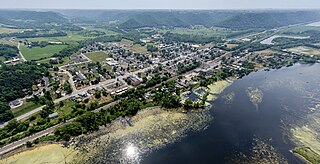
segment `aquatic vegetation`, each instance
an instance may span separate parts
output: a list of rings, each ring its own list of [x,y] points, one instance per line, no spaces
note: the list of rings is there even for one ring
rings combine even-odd
[[[253,140],[252,147],[249,152],[245,153],[243,152],[237,153],[237,155],[231,157],[230,161],[226,163],[238,163],[242,164],[251,163],[284,163],[282,164],[288,163],[288,162],[268,141],[262,139],[257,137],[256,136]]]
[[[233,92],[231,92],[223,96],[222,97],[222,98],[226,104],[232,104],[235,96],[235,93]]]
[[[258,88],[256,88],[248,87],[246,91],[247,95],[252,103],[258,108],[258,105],[262,102],[263,96],[263,92]]]
[[[169,143],[175,142],[185,136],[188,132],[195,131],[200,131],[206,129],[208,123],[212,118],[206,110],[202,111],[194,111],[186,114],[180,113],[174,110],[170,111],[165,111],[159,108],[150,108],[140,112],[130,120],[133,126],[124,126],[118,121],[114,122],[109,126],[92,135],[81,137],[75,140],[73,144],[86,158],[80,160],[84,160],[88,163],[98,163],[102,161],[108,161],[111,163],[137,163],[141,160],[141,156],[144,155],[164,146]]]
[[[308,147],[304,147],[302,148],[297,148],[292,151],[294,153],[301,156],[309,162],[311,162],[313,164],[319,164],[320,162],[320,155],[318,154]]]

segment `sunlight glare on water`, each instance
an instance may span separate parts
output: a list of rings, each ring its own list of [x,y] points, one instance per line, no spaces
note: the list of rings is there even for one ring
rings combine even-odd
[[[134,145],[130,143],[129,142],[126,146],[126,148],[124,150],[124,156],[125,162],[135,163],[139,163],[140,160],[139,151],[138,147],[137,147]]]

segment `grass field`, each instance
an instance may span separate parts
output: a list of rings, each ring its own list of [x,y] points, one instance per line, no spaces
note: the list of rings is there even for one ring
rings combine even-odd
[[[12,110],[14,117],[17,117],[29,112],[34,109],[41,106],[40,104],[35,104],[32,102],[26,102],[24,101],[23,105],[17,108],[13,109]]]
[[[6,158],[2,158],[0,161],[1,164],[25,164],[30,163],[36,164],[53,163],[57,164],[72,163],[77,153],[78,152],[71,148],[63,148],[63,144],[47,144],[49,145],[37,146],[34,148],[27,149],[27,150],[20,153],[15,154]]]
[[[51,57],[54,53],[58,53],[60,51],[64,48],[68,46],[66,45],[50,45],[43,48],[38,47],[34,47],[30,49],[25,46],[21,46],[21,51],[24,57],[28,60],[38,60],[42,58],[46,58]]]
[[[90,26],[82,26],[87,30],[91,31],[95,30],[93,31],[98,31],[105,32],[105,35],[109,36],[113,35],[117,35],[119,33],[106,29],[102,28],[98,28]]]
[[[72,111],[72,107],[76,105],[77,103],[73,101],[67,100],[66,101],[62,101],[64,102],[64,106],[58,108],[57,113],[58,111],[59,115],[63,115],[70,114]]]
[[[265,49],[267,50],[258,51],[254,52],[261,55],[268,55],[273,54],[278,52],[270,49]]]
[[[309,26],[302,25],[298,26],[295,26],[287,28],[281,31],[284,32],[289,32],[296,33],[303,32],[307,31],[312,30],[320,31],[320,26]]]
[[[10,33],[19,32],[23,31],[23,29],[14,29],[10,28],[0,27],[0,34],[6,33]]]
[[[69,44],[74,43],[78,41],[84,40],[86,39],[90,39],[94,37],[87,37],[80,35],[75,32],[67,32],[68,35],[67,36],[59,37],[42,37],[34,38],[30,38],[26,39],[30,42],[33,41],[39,41],[56,42],[64,42]]]
[[[132,51],[136,53],[146,53],[147,51],[147,46],[142,46],[139,44],[134,44],[131,48]]]
[[[3,39],[0,39],[0,44],[6,44],[16,46],[19,44],[16,42],[11,42],[7,40]]]
[[[297,47],[289,49],[290,52],[293,52],[298,54],[307,55],[320,55],[320,50],[314,48],[303,46],[299,46],[301,47]]]
[[[93,52],[85,54],[88,58],[92,60],[92,61],[101,62],[107,60],[105,59],[110,57],[110,56],[104,52],[98,51],[100,52]]]
[[[122,39],[120,43],[120,45],[130,45],[134,43],[133,41],[125,39]]]
[[[196,28],[192,29],[188,28],[176,28],[172,30],[161,30],[158,32],[164,33],[168,32],[168,31],[172,33],[181,34],[194,35],[198,35],[212,37],[225,37],[229,34],[230,34],[235,31],[233,31],[228,29],[220,28],[207,28],[204,27],[200,28]]]

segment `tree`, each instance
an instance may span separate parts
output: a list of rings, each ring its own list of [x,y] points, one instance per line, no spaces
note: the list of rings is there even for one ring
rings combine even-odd
[[[29,140],[28,142],[27,140],[26,145],[28,148],[32,147],[32,144]]]
[[[0,103],[0,122],[5,122],[10,120],[14,117],[10,109],[11,109],[9,105],[7,103],[1,102]]]

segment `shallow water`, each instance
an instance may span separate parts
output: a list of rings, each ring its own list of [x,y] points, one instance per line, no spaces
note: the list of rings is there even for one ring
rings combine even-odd
[[[209,113],[214,118],[209,122],[206,130],[198,132],[190,132],[185,137],[178,141],[170,144],[156,151],[143,155],[141,163],[164,163],[168,164],[173,163],[278,163],[301,163],[299,159],[292,154],[289,150],[297,146],[313,146],[316,151],[320,142],[320,129],[320,64],[310,65],[303,65],[297,64],[292,67],[276,70],[255,72],[241,79],[237,80],[220,95],[218,99],[214,101]]]

